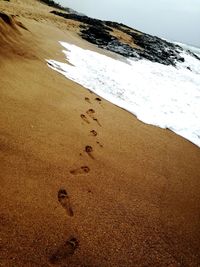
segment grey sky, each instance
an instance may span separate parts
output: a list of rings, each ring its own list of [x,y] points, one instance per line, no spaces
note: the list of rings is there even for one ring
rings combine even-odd
[[[124,23],[132,27],[150,34],[156,35],[167,39],[195,45],[195,46],[200,47],[200,0],[56,0],[64,6],[72,8],[89,16],[102,19],[115,21]]]

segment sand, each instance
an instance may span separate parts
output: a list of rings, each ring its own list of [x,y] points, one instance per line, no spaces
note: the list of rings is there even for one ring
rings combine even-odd
[[[33,0],[14,0],[10,2],[0,1],[0,9],[10,15],[19,15],[12,19],[12,25],[6,25],[0,18],[0,90],[0,120],[1,124],[0,141],[0,157],[1,168],[0,191],[0,266],[12,267],[47,266],[82,266],[86,267],[129,266],[133,267],[154,266],[200,266],[200,149],[193,144],[168,130],[164,130],[140,122],[135,117],[60,75],[48,67],[45,60],[49,58],[62,61],[66,61],[59,45],[59,40],[73,43],[82,47],[99,51],[96,47],[79,38],[77,24],[72,21],[68,22],[49,13],[52,9]],[[27,30],[18,26],[20,21]]]

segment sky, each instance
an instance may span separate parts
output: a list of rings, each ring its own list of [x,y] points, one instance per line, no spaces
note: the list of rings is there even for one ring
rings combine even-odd
[[[141,31],[167,39],[172,41],[176,41],[200,47],[200,0],[55,0],[59,3],[66,7],[72,8],[91,17],[107,20],[121,22],[125,24]]]

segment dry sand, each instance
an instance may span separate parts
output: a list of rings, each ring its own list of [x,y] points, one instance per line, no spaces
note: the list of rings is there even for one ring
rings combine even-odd
[[[200,149],[188,141],[167,130],[143,124],[132,115],[104,100],[92,93],[55,72],[46,65],[45,59],[50,58],[65,61],[58,40],[66,41],[92,49],[99,50],[76,36],[77,25],[71,21],[67,22],[63,19],[49,14],[50,8],[33,0],[25,1],[13,0],[9,2],[0,1],[0,9],[11,15],[19,15],[11,20],[11,25],[6,24],[0,18],[0,108],[1,112],[0,153],[1,170],[0,191],[0,266],[12,267],[61,266],[103,267],[114,266],[126,267],[163,266],[200,266]],[[18,26],[16,21],[21,22],[28,30]]]

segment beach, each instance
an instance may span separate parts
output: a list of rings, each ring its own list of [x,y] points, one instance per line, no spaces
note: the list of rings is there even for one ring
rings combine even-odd
[[[8,2],[0,1],[0,10],[13,17],[11,27],[0,18],[1,47],[0,54],[0,93],[1,125],[0,146],[1,160],[0,199],[1,204],[0,221],[0,266],[26,267],[31,266],[101,266],[128,266],[132,267],[149,266],[200,266],[200,149],[185,139],[168,130],[145,124],[128,112],[116,106],[56,72],[47,66],[46,58],[66,62],[66,58],[62,52],[59,41],[69,42],[78,46],[102,53],[107,53],[77,36],[77,22],[69,21],[49,13],[53,9],[35,1],[14,1]]]

